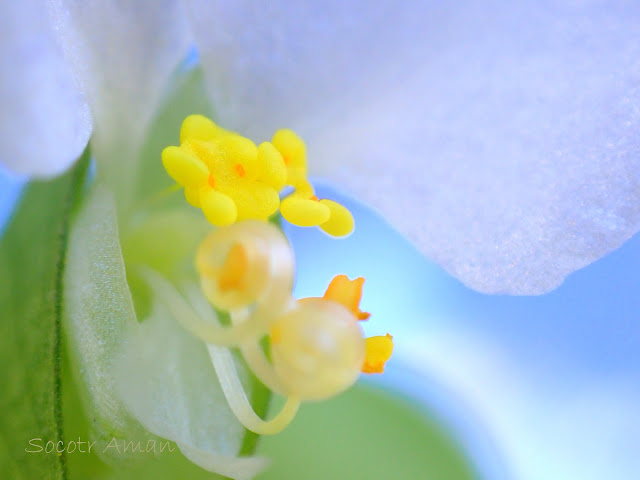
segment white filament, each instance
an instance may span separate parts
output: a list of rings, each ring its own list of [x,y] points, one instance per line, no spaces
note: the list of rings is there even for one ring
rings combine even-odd
[[[212,345],[208,345],[209,353],[223,392],[231,409],[241,423],[249,430],[262,435],[276,434],[283,430],[294,418],[300,405],[300,400],[294,397],[288,397],[285,404],[277,415],[270,420],[263,420],[254,411],[248,399],[238,376],[231,353],[227,348]]]
[[[240,349],[246,362],[258,379],[267,387],[271,390],[285,396],[287,392],[274,368],[265,355],[259,343],[255,341],[250,342],[240,345]]]
[[[228,346],[236,346],[250,339],[262,337],[268,329],[268,322],[260,322],[261,316],[252,316],[252,320],[227,327],[214,323],[216,319],[212,310],[208,320],[202,318],[202,311],[196,312],[190,303],[186,301],[171,283],[152,269],[144,267],[140,269],[141,274],[155,292],[159,301],[163,303],[184,328],[203,341],[209,344]]]
[[[252,339],[238,346],[239,347],[246,362],[258,379],[271,390],[283,395],[287,394],[286,390],[278,376],[274,368],[265,355],[258,340]],[[242,323],[247,321],[247,311],[243,312],[234,312],[231,316],[232,324]]]

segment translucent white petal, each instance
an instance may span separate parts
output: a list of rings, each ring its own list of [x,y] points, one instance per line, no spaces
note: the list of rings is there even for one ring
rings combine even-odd
[[[201,467],[236,479],[249,479],[265,467],[266,460],[258,458],[241,458],[237,457],[245,431],[229,408],[218,382],[204,343],[189,334],[171,317],[165,308],[157,305],[151,316],[135,328],[122,360],[117,368],[119,389],[127,406],[146,428],[155,434],[175,441],[186,456]]]
[[[73,359],[72,365],[82,394],[87,417],[91,420],[92,439],[101,443],[103,447],[116,437],[130,441],[137,439],[147,440],[149,436],[138,422],[127,410],[116,389],[114,376],[116,361],[133,325],[137,323],[132,300],[127,283],[119,242],[114,200],[112,195],[103,188],[93,188],[77,215],[69,235],[64,276],[65,296],[64,300],[65,334]],[[110,454],[113,450],[98,448],[99,453]]]
[[[394,226],[407,235],[427,254],[468,285],[484,292],[541,293],[558,285],[566,275],[616,248],[640,228],[640,88],[640,7],[637,2],[618,1],[478,2],[301,2],[297,4],[193,1],[192,11],[203,62],[215,84],[220,121],[264,137],[275,128],[289,126],[298,130],[308,140],[311,171],[340,183],[346,190],[378,208]]]
[[[218,455],[205,451],[199,450],[184,444],[178,444],[181,451],[190,461],[205,469],[236,480],[250,480],[264,470],[270,461],[263,457],[233,457]]]
[[[121,460],[121,452],[105,447],[113,440],[146,444],[154,434],[178,443],[186,456],[203,468],[242,480],[251,478],[266,465],[266,460],[255,457],[241,458],[237,457],[245,432],[229,408],[219,385],[204,344],[185,332],[163,307],[152,309],[152,314],[140,324],[135,313],[120,246],[114,198],[104,187],[93,188],[78,215],[70,232],[65,278],[65,330],[74,361],[74,373],[78,376],[92,428],[93,440],[101,441],[100,453],[115,455]]]
[[[83,85],[95,120],[95,133],[92,143],[94,153],[99,162],[114,164],[101,167],[108,183],[119,190],[126,190],[122,185],[132,181],[135,171],[136,155],[152,114],[157,107],[170,75],[176,67],[188,48],[190,40],[181,4],[176,0],[145,1],[123,0],[49,0],[48,5],[61,44]]]
[[[2,112],[0,116],[0,162],[16,173],[47,177],[61,173],[79,157],[87,143],[91,132],[91,125],[88,107],[78,88],[73,75],[56,42],[46,12],[41,7],[41,2],[33,0],[15,2],[4,2],[0,19],[0,101]]]

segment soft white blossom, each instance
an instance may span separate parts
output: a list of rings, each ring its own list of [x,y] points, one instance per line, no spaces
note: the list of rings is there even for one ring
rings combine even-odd
[[[10,34],[2,44],[3,75],[0,96],[7,111],[1,133],[2,160],[17,171],[44,175],[58,172],[76,157],[89,131],[84,97],[72,88],[76,79],[95,116],[93,144],[96,156],[117,165],[103,168],[105,177],[123,191],[134,176],[136,151],[169,75],[194,37],[199,48],[219,122],[260,139],[282,125],[298,129],[309,142],[311,170],[380,210],[392,224],[414,241],[421,250],[467,284],[484,292],[541,293],[555,287],[568,274],[616,248],[639,229],[638,149],[638,5],[626,1],[470,2],[287,2],[167,1],[155,2],[50,0],[44,10],[34,2],[14,3],[3,20]]]
[[[640,228],[639,91],[640,6],[635,2],[592,0],[490,2],[349,1],[306,2],[76,0],[4,2],[0,25],[0,102],[4,109],[0,125],[0,161],[16,172],[45,177],[61,173],[80,155],[90,136],[100,178],[116,193],[116,202],[125,203],[137,175],[136,161],[151,120],[176,67],[194,41],[200,53],[218,123],[263,140],[279,127],[292,127],[307,140],[312,171],[374,207],[429,256],[466,284],[483,292],[542,293],[558,285],[565,276],[618,247]],[[216,448],[215,439],[198,436],[191,408],[164,423],[161,411],[141,409],[129,396],[123,400],[144,427],[179,442],[185,453],[204,467],[220,469]],[[89,214],[71,237],[70,271],[96,268],[72,242],[100,244],[99,228]],[[114,382],[105,371],[114,355],[91,349],[87,361],[95,361],[95,382],[111,394]],[[136,402],[152,394],[167,396],[155,408],[203,399],[173,396],[160,380],[136,397]],[[158,366],[159,376],[171,372],[176,383],[186,381],[169,356]],[[128,339],[143,348],[154,348],[142,327]],[[120,245],[113,245],[112,263],[123,278]],[[89,301],[90,297],[80,284],[69,301]],[[115,207],[109,203],[111,219],[102,227],[115,230]],[[114,272],[95,272],[108,283]],[[159,318],[156,332],[169,327]],[[124,406],[115,401],[114,419]],[[131,306],[125,315],[136,320]]]

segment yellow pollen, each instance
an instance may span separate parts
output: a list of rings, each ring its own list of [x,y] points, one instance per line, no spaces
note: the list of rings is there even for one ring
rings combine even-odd
[[[237,163],[234,167],[235,172],[237,173],[240,178],[241,176],[241,178],[246,176],[246,172],[242,164]]]
[[[360,277],[352,281],[345,275],[337,275],[331,282],[324,295],[325,299],[339,303],[345,307],[355,316],[357,320],[365,320],[370,317],[370,313],[362,312],[359,308],[362,294],[362,290],[365,279]]]
[[[377,336],[366,338],[366,343],[365,360],[362,367],[362,373],[383,373],[385,365],[391,356],[393,349],[393,345],[392,336],[388,333],[384,336]]]
[[[342,237],[350,234],[354,228],[354,219],[348,209],[336,202],[328,199],[318,199],[308,178],[305,142],[294,131],[287,129],[278,130],[270,140],[257,145],[250,139],[222,128],[202,115],[190,115],[183,122],[180,133],[180,146],[167,146],[162,152],[162,162],[168,174],[181,186],[185,188],[185,197],[191,205],[201,209],[209,222],[217,226],[229,225],[238,221],[251,219],[266,221],[279,210],[283,218],[295,225],[307,227],[317,226],[331,236]],[[279,192],[286,186],[293,186],[294,192],[281,201]]]
[[[245,248],[240,244],[236,243],[231,248],[221,269],[218,279],[219,288],[223,293],[233,289],[240,290],[244,287],[245,279],[249,264],[248,256]]]

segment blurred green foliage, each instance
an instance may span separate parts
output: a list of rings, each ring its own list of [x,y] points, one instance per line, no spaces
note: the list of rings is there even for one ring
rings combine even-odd
[[[267,455],[273,459],[273,466],[258,478],[262,480],[290,479],[309,480],[344,479],[355,480],[411,479],[430,480],[470,480],[475,478],[469,463],[442,426],[430,417],[425,407],[418,409],[415,404],[390,392],[360,384],[337,397],[320,403],[304,404],[294,422],[281,434],[271,437],[262,437],[258,453]]]

